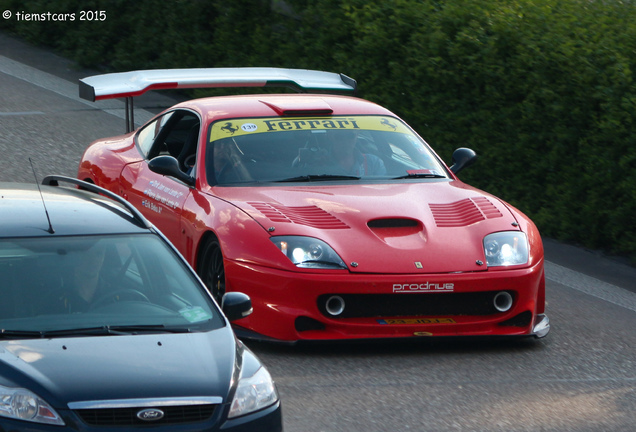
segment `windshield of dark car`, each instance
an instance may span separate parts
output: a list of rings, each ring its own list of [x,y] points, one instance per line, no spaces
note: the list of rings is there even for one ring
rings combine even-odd
[[[330,117],[259,118],[249,118],[219,121],[210,125],[209,134],[209,143],[206,150],[206,176],[210,184],[236,184],[256,182],[303,181],[321,181],[328,180],[351,181],[364,179],[381,180],[430,177],[435,178],[447,178],[447,171],[427,144],[398,119],[384,116],[334,116]]]
[[[150,330],[180,331],[184,329],[195,331],[221,327],[225,324],[215,305],[191,271],[176,253],[158,236],[150,234],[123,235],[21,238],[0,239],[0,329],[5,336],[21,332],[51,332],[77,329],[122,328],[126,327]]]

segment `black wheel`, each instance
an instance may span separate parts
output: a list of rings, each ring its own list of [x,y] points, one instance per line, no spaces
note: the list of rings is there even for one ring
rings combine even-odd
[[[225,292],[225,276],[222,251],[219,243],[217,239],[211,239],[206,243],[201,252],[198,268],[197,272],[207,287],[219,304]]]

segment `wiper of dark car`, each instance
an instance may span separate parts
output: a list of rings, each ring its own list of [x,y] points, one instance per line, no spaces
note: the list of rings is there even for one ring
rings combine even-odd
[[[41,338],[43,332],[37,331],[32,331],[12,330],[0,329],[0,339],[8,339],[37,338]]]
[[[130,334],[130,332],[124,332],[116,330],[109,326],[100,326],[98,327],[93,327],[73,329],[56,330],[46,331],[42,331],[42,337],[59,337],[79,335],[83,336],[102,335],[117,335]]]
[[[98,327],[72,329],[41,331],[6,330],[2,329],[0,332],[0,338],[20,339],[23,338],[43,338],[60,337],[80,335],[84,336],[97,335],[117,335],[130,334],[130,332],[124,332],[115,330],[108,326],[102,326]]]
[[[103,326],[72,329],[42,331],[0,330],[0,338],[47,338],[71,336],[89,336],[112,335],[129,335],[149,332],[150,333],[186,333],[190,332],[190,328],[176,327],[167,327],[163,325],[121,325],[119,326]]]
[[[191,332],[191,329],[187,327],[168,327],[164,325],[121,325],[119,326],[108,326],[112,331],[116,331],[129,333],[133,334],[137,333],[150,332],[177,333],[187,333]]]
[[[308,182],[315,181],[338,180],[359,180],[362,178],[357,176],[339,175],[331,175],[324,174],[320,175],[307,175],[299,176],[281,180],[277,180],[276,182]]]

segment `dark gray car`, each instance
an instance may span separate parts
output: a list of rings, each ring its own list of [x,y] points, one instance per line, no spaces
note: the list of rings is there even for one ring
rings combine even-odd
[[[249,315],[252,306],[248,297],[239,293],[227,293],[223,300],[222,312],[192,269],[170,243],[138,211],[113,194],[88,183],[64,177],[47,177],[41,186],[0,182],[0,429],[39,431],[126,431],[138,429],[164,431],[282,431],[281,407],[276,388],[266,368],[234,335],[229,321]],[[60,182],[71,183],[71,187],[59,186]]]

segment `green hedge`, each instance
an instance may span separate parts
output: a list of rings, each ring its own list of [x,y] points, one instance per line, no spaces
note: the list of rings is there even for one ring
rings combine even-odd
[[[636,91],[632,75],[636,65],[636,3],[616,0],[389,0],[373,3],[363,0],[142,1],[101,1],[57,0],[23,2],[0,0],[0,9],[30,12],[75,12],[91,10],[106,10],[105,22],[35,22],[4,20],[1,26],[34,43],[48,45],[85,66],[115,71],[148,68],[246,66],[272,66],[310,68],[342,72],[358,80],[361,96],[387,106],[411,124],[446,160],[458,146],[468,146],[480,153],[480,164],[461,174],[466,181],[506,199],[534,219],[543,235],[636,258],[636,148],[632,140],[636,109]]]

